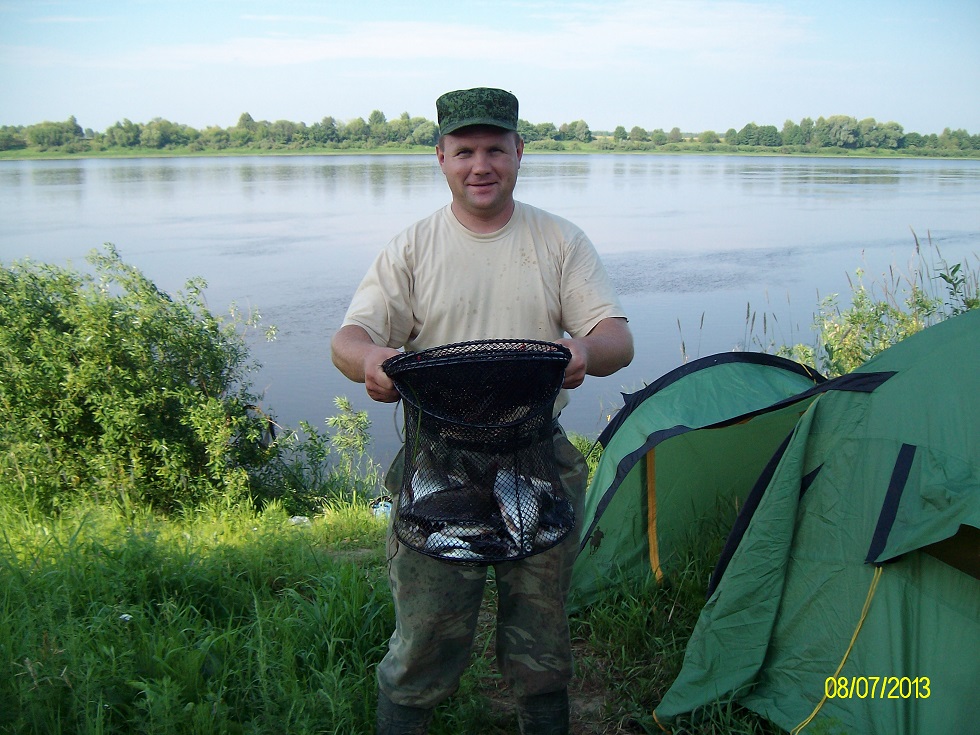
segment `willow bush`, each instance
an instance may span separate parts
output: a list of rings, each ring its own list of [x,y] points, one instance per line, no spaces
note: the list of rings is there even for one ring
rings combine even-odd
[[[192,278],[175,298],[161,291],[135,268],[124,263],[113,245],[87,256],[95,274],[25,260],[0,267],[0,491],[6,499],[45,514],[85,500],[119,502],[124,508],[145,505],[163,510],[191,507],[218,497],[235,503],[247,497],[249,473],[273,461],[276,450],[262,441],[267,420],[252,409],[256,402],[247,379],[251,366],[243,328],[255,325],[234,310],[227,320],[214,316],[204,304],[205,281]]]

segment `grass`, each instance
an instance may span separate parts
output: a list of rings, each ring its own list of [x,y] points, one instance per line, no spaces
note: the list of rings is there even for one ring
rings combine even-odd
[[[0,731],[14,735],[33,733],[363,733],[372,731],[375,690],[374,668],[383,655],[394,623],[383,550],[384,526],[362,501],[334,502],[329,510],[311,520],[292,518],[275,506],[261,513],[243,509],[203,511],[185,519],[122,515],[93,506],[36,523],[8,509],[0,510]],[[576,734],[658,732],[650,712],[679,669],[687,639],[699,612],[710,567],[703,553],[669,584],[660,587],[625,584],[592,608],[571,618],[578,673],[571,690]],[[456,696],[437,710],[432,734],[516,732],[512,703],[493,661],[494,586],[491,578],[473,661]],[[683,733],[773,732],[751,713],[732,714],[737,729],[719,715]]]
[[[5,513],[0,561],[0,702],[0,731],[12,733],[110,733],[367,732],[375,689],[367,674],[379,656],[394,619],[380,549],[381,527],[367,511],[338,507],[310,525],[293,524],[282,511],[204,515],[186,521],[123,517],[95,509],[34,525]]]

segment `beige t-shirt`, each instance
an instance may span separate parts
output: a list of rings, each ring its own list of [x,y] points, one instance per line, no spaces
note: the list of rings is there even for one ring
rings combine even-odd
[[[388,243],[366,274],[353,297],[343,324],[362,326],[377,345],[416,351],[463,341],[491,339],[529,339],[553,341],[567,334],[574,338],[585,336],[604,318],[626,316],[593,245],[578,226],[544,211],[519,202],[508,224],[492,234],[474,234],[459,223],[448,205],[405,230]],[[555,403],[558,411],[568,402],[565,390]]]
[[[592,243],[580,229],[566,220],[517,201],[513,217],[502,229],[490,234],[474,234],[459,223],[448,205],[405,230],[388,243],[357,288],[343,323],[362,326],[376,344],[416,351],[461,341],[489,339],[532,339],[552,341],[568,334],[573,337],[584,337],[605,317],[626,317]]]

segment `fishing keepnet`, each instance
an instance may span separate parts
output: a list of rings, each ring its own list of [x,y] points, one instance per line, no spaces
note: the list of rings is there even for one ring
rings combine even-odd
[[[404,474],[392,527],[402,543],[430,557],[461,563],[486,564],[523,558],[549,549],[564,539],[574,526],[574,511],[561,483],[554,450],[554,406],[571,353],[559,344],[525,340],[485,340],[452,344],[390,358],[382,366],[402,396],[405,420]]]

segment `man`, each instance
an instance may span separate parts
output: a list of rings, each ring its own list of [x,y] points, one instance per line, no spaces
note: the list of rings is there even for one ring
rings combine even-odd
[[[372,400],[394,403],[400,396],[380,365],[403,348],[412,352],[461,341],[492,339],[538,339],[563,344],[571,354],[555,413],[568,403],[567,390],[581,385],[586,375],[607,376],[630,363],[634,346],[624,313],[589,239],[573,224],[513,199],[524,146],[517,131],[518,101],[509,91],[482,88],[445,93],[436,102],[440,137],[435,153],[451,191],[452,203],[397,235],[382,251],[356,291],[343,324],[332,340],[333,363],[350,379],[364,384]],[[389,576],[395,603],[396,628],[378,672],[379,695],[377,721],[378,735],[426,733],[433,708],[455,691],[470,654],[488,568],[458,565],[424,556],[401,544],[389,526]],[[559,430],[555,437],[556,458],[564,487],[576,510],[577,529],[555,548],[524,559],[494,565],[498,593],[497,658],[501,673],[517,696],[518,719],[524,735],[568,733],[567,685],[573,671],[565,603],[578,540],[587,472],[582,456]],[[403,459],[399,454],[388,473],[385,484],[395,498],[400,488]]]

